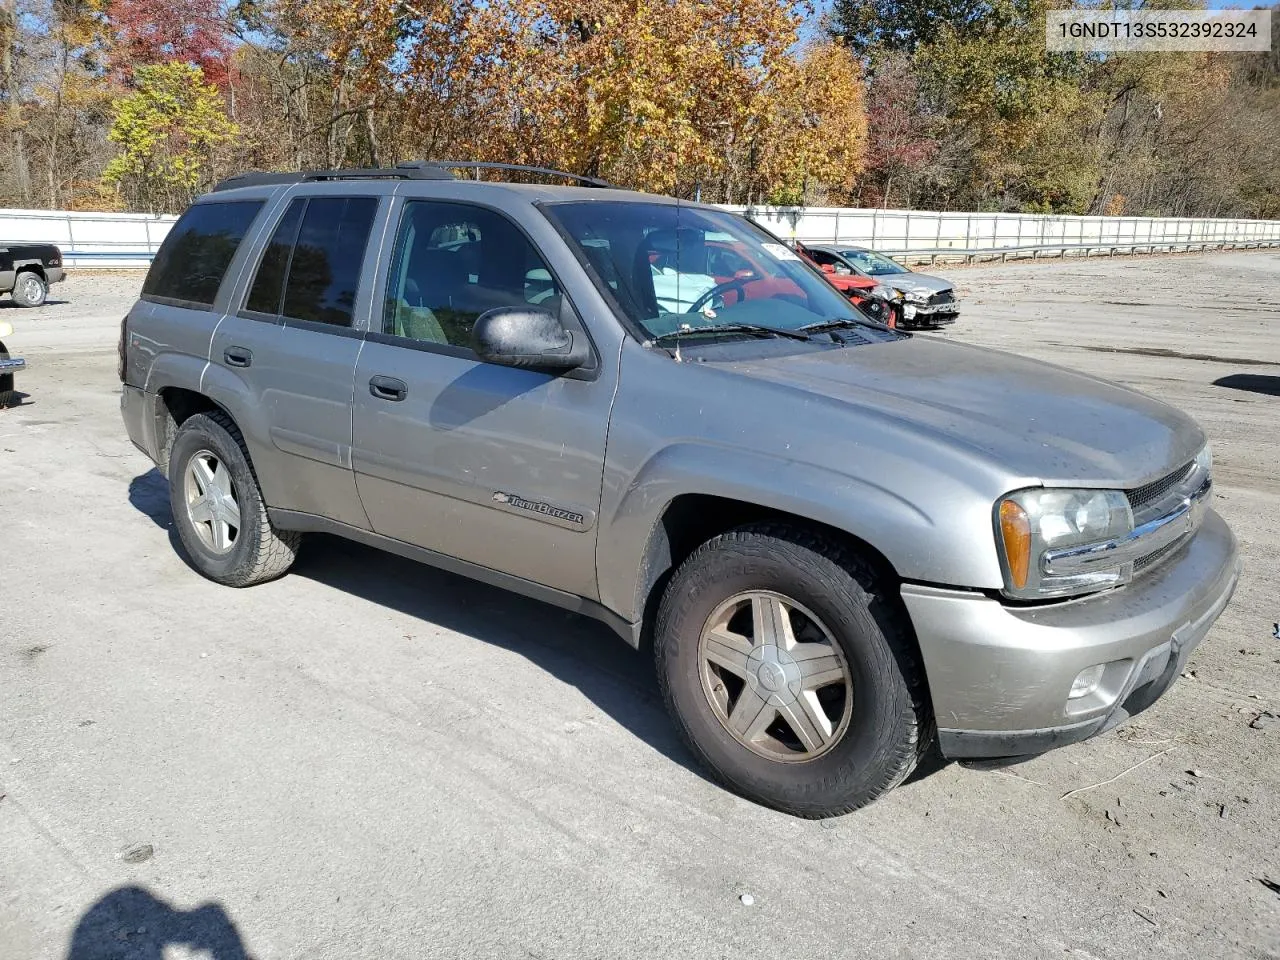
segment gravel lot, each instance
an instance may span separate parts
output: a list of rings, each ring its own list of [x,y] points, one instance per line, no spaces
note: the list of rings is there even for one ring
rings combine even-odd
[[[1280,297],[1280,254],[1261,252],[939,269],[957,279],[966,312],[946,336],[1027,354],[1122,381],[1191,411],[1212,435],[1218,467],[1217,505],[1240,536],[1247,567],[1238,594],[1167,698],[1123,729],[1000,773],[947,766],[927,772],[872,808],[832,822],[801,822],[740,800],[705,781],[668,726],[647,664],[596,623],[338,540],[313,540],[292,576],[246,592],[219,588],[191,572],[170,547],[166,485],[129,443],[118,415],[114,340],[141,276],[75,274],[40,311],[0,310],[18,328],[9,343],[31,363],[19,381],[27,402],[0,415],[0,888],[0,960],[160,958],[159,941],[185,941],[191,954],[218,958],[625,957],[1280,957],[1280,718],[1280,642],[1271,635],[1280,614],[1272,555],[1280,535]]]

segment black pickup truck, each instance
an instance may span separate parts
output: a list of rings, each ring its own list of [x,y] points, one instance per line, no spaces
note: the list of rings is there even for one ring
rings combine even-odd
[[[50,244],[0,244],[0,294],[8,292],[17,305],[25,307],[41,306],[46,299],[49,285],[61,281],[65,275],[61,251],[57,246]]]

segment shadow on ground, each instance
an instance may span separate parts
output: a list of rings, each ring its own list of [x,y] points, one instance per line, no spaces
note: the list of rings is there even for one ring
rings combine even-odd
[[[191,951],[199,951],[210,960],[249,960],[243,941],[235,925],[219,903],[207,903],[188,911],[177,910],[142,887],[128,886],[116,889],[99,900],[82,916],[73,933],[66,960],[163,960],[168,946],[182,946]]]
[[[1232,374],[1220,378],[1214,381],[1214,385],[1235,390],[1251,392],[1269,396],[1280,396],[1280,376],[1255,374]]]
[[[0,309],[29,310],[37,310],[44,307],[65,305],[71,302],[68,300],[46,298],[40,306],[35,308],[22,307],[10,300],[0,300]]]
[[[163,529],[168,530],[171,524],[170,514],[168,480],[154,467],[147,472],[136,477],[129,483],[128,498],[131,505]]]
[[[335,536],[308,533],[290,575],[301,576],[443,628],[519,654],[549,674],[581,691],[598,709],[661,754],[707,780],[712,780],[680,740],[665,710],[649,653],[634,650],[608,628],[593,619]],[[163,529],[180,558],[190,566],[170,521],[167,481],[154,468],[129,483],[129,503]],[[923,759],[907,783],[917,782],[948,766],[935,747]]]

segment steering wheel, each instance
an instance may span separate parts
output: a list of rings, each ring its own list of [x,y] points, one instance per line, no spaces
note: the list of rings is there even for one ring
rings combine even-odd
[[[745,299],[745,288],[752,278],[732,278],[732,279],[719,283],[699,297],[685,313],[700,313],[704,307],[718,296],[722,295],[732,289],[739,289],[741,293],[740,299]]]

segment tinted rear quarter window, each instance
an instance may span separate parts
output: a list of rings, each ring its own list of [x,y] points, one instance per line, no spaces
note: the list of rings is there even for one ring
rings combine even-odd
[[[308,200],[289,267],[282,312],[286,318],[343,326],[351,326],[363,258],[378,204],[376,197],[313,197]]]
[[[262,256],[246,305],[247,310],[275,315],[280,312],[285,279],[302,212],[307,202],[304,198],[292,202],[273,234]]]
[[[241,242],[265,202],[259,200],[202,203],[190,207],[173,227],[158,251],[144,282],[142,293],[144,297],[202,305],[212,305],[222,280]]]

